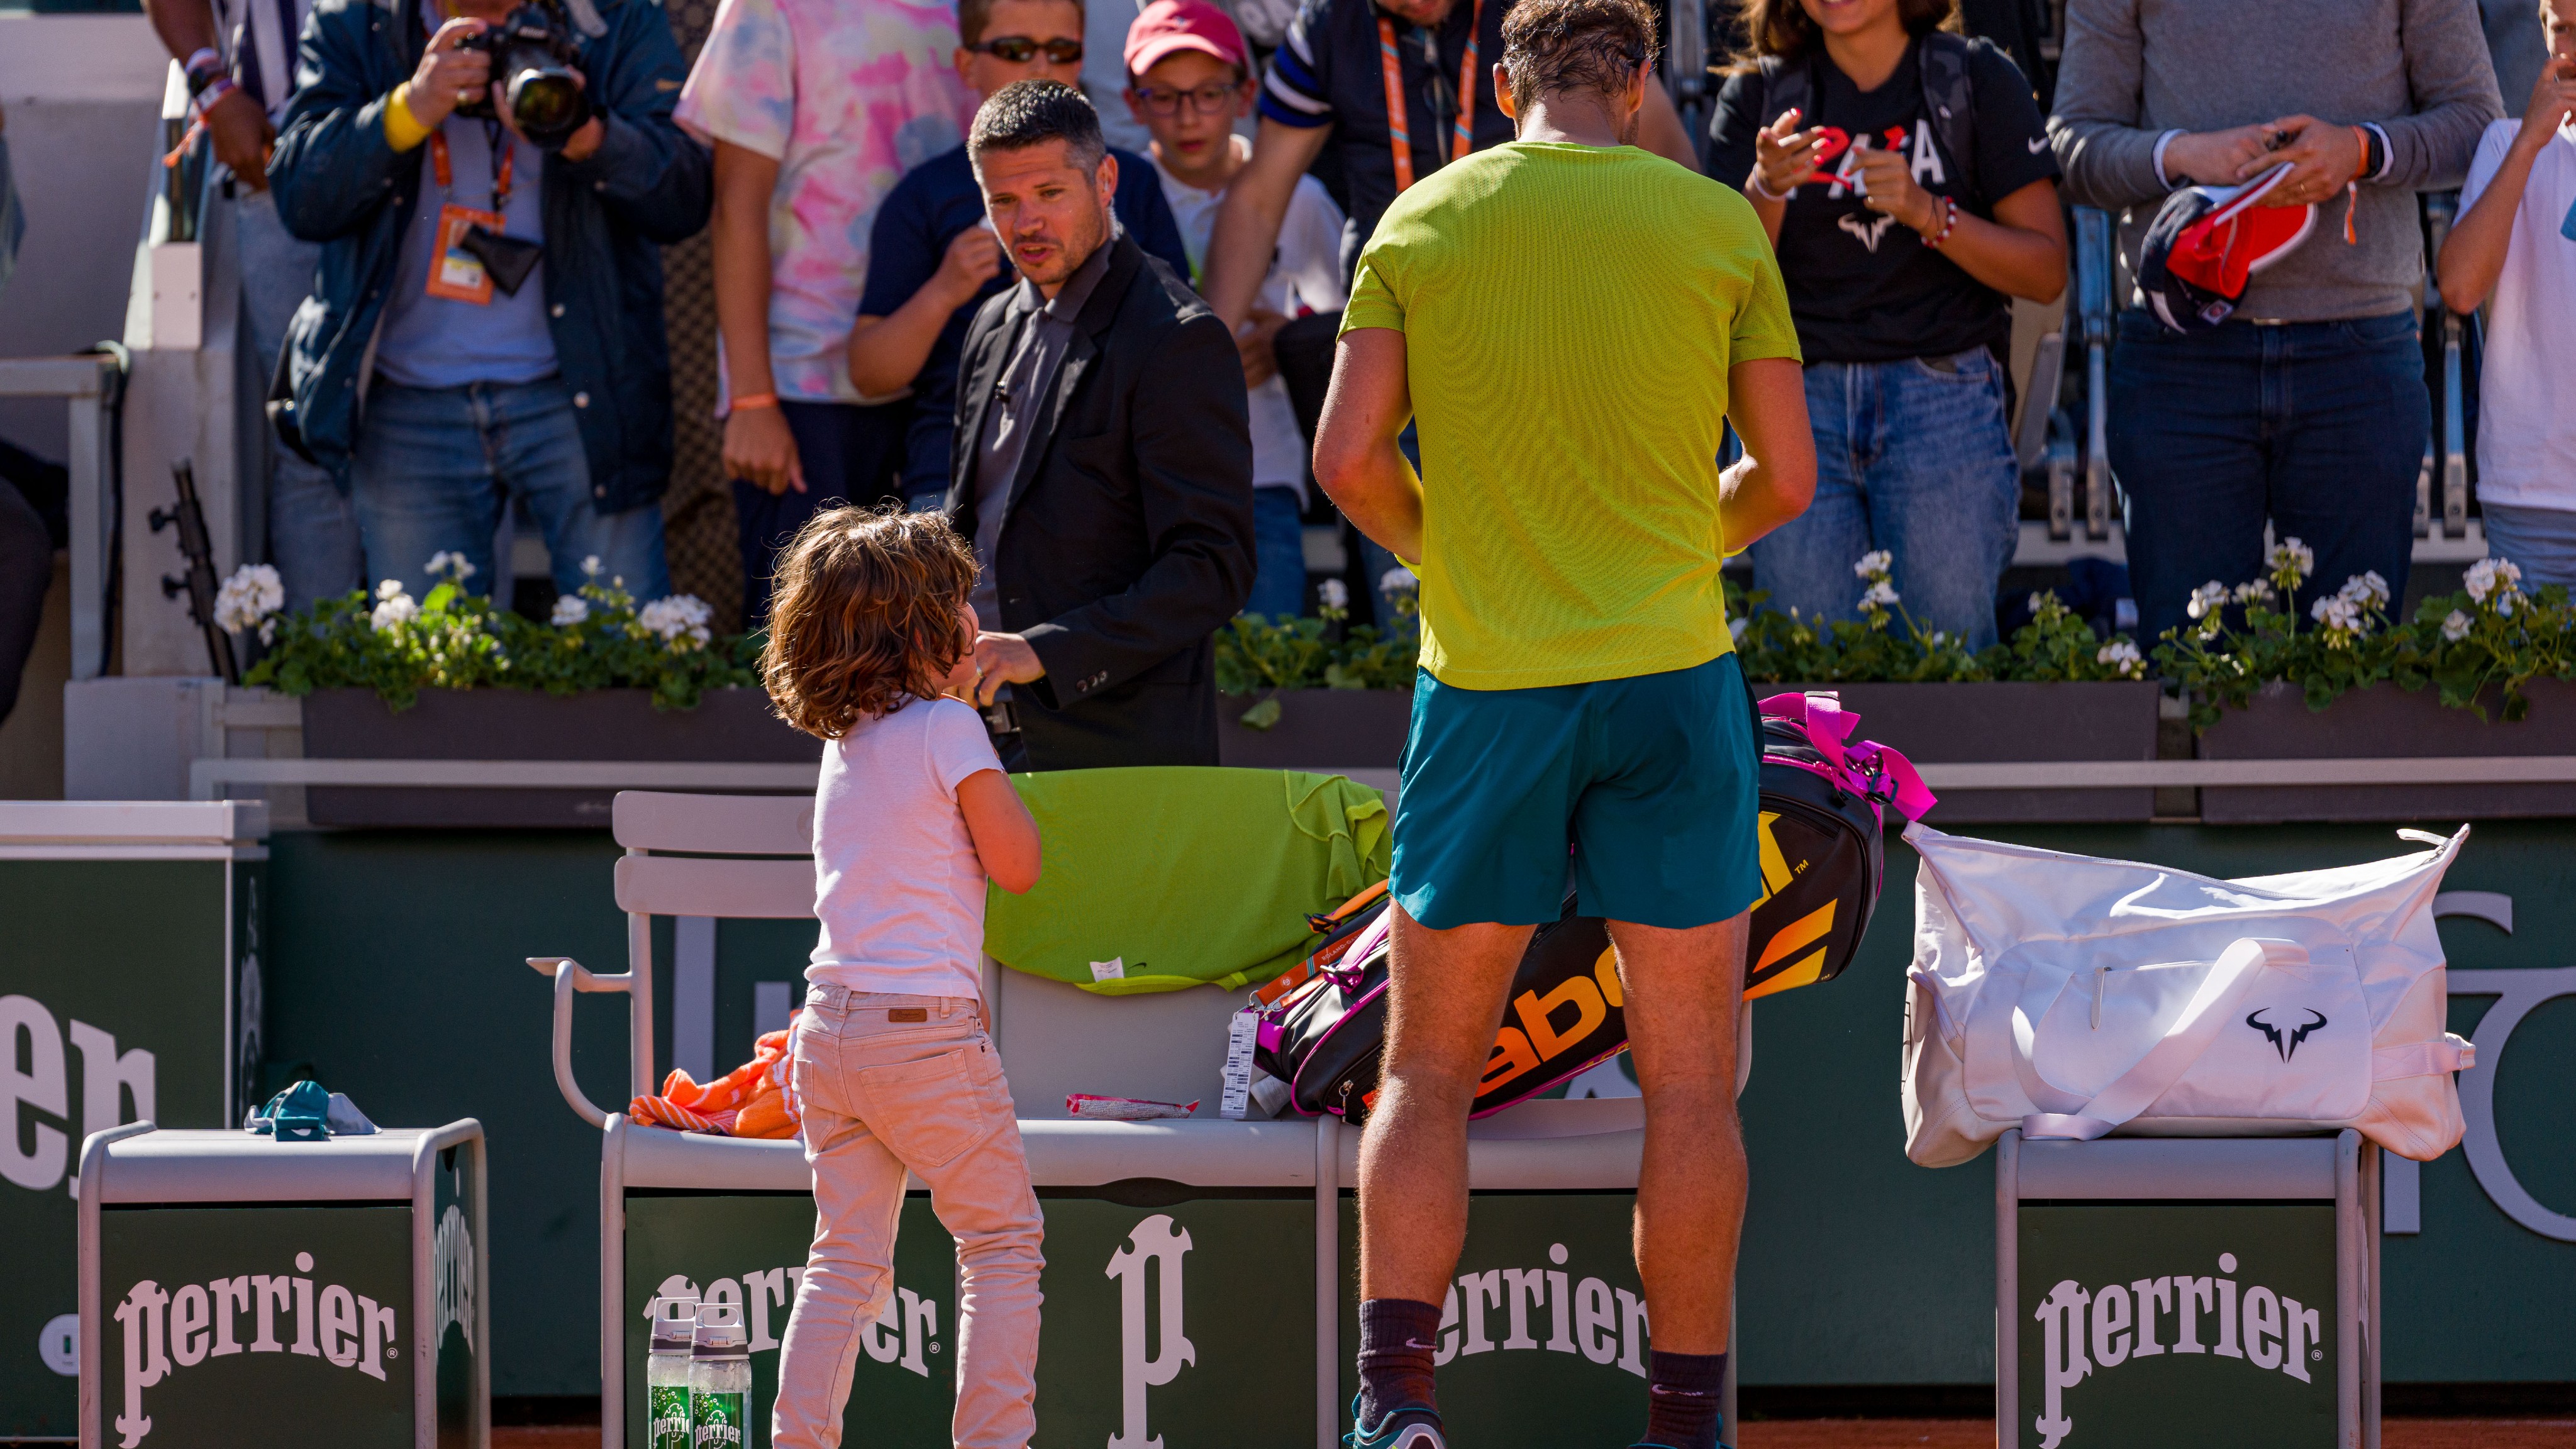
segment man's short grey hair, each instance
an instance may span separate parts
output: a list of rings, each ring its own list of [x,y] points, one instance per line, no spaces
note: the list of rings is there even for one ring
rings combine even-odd
[[[1059,81],[1032,78],[1008,85],[986,100],[976,113],[967,143],[970,161],[978,165],[986,152],[1023,150],[1055,139],[1065,142],[1067,157],[1078,170],[1095,176],[1108,151],[1095,108],[1080,91]]]

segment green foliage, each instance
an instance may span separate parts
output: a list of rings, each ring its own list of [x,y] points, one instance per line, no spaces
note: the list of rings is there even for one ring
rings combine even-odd
[[[2346,691],[2385,682],[2413,691],[2434,684],[2444,705],[2486,716],[2486,700],[2494,700],[2504,721],[2523,719],[2529,710],[2524,688],[2535,679],[2576,679],[2576,613],[2563,586],[2545,586],[2536,597],[2520,591],[2520,570],[2508,562],[2483,559],[2469,570],[2463,591],[2423,601],[2414,619],[2395,623],[2388,614],[2389,589],[2375,572],[2352,578],[2337,593],[2313,599],[2306,628],[2294,608],[2274,607],[2275,600],[2293,596],[2314,561],[2297,539],[2274,548],[2269,578],[2228,589],[2213,581],[2195,592],[2188,611],[2195,622],[2167,632],[2155,653],[2159,666],[2191,698],[2194,729],[2208,729],[2226,708],[2242,708],[2257,690],[2273,680],[2297,681],[2311,710],[2323,710]]]
[[[325,688],[369,688],[397,711],[412,706],[422,689],[518,688],[562,695],[603,688],[648,688],[658,709],[693,709],[709,688],[758,685],[756,636],[715,640],[705,626],[706,607],[687,595],[639,606],[623,589],[594,581],[557,605],[555,622],[537,623],[463,591],[461,567],[416,602],[389,581],[373,598],[359,590],[292,615],[268,616],[257,621],[268,652],[244,679],[294,697]]]
[[[1414,593],[1408,590],[1394,594],[1397,617],[1390,628],[1344,624],[1348,613],[1328,596],[1318,615],[1271,621],[1256,615],[1238,615],[1214,636],[1218,689],[1231,695],[1306,689],[1411,689],[1419,650],[1419,624]],[[1275,708],[1259,724],[1246,720],[1254,729],[1266,728],[1276,720]]]
[[[1865,556],[1854,568],[1866,587],[1860,604],[1861,620],[1809,621],[1790,612],[1755,608],[1770,597],[1763,591],[1743,592],[1727,583],[1727,605],[1737,653],[1748,680],[1762,683],[1976,682],[1989,681],[2082,682],[2145,678],[2145,661],[2125,635],[2104,642],[2051,592],[2031,595],[2032,621],[2016,630],[2011,639],[1971,653],[1961,641],[1938,630],[1926,631],[1913,619],[1890,582],[1890,558],[1882,551]]]

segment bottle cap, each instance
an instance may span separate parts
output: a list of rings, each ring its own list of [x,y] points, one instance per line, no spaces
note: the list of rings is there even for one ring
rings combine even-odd
[[[653,1301],[650,1351],[655,1354],[686,1355],[692,1351],[699,1301],[692,1297],[658,1297]]]
[[[702,1302],[698,1305],[694,1327],[692,1355],[700,1359],[747,1359],[749,1355],[746,1330],[743,1324],[740,1305],[732,1302]]]

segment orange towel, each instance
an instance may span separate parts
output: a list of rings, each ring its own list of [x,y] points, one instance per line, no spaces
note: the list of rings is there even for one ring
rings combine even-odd
[[[667,1076],[659,1095],[635,1097],[626,1114],[638,1123],[686,1131],[751,1138],[780,1139],[795,1137],[801,1121],[794,1095],[788,1048],[792,1027],[758,1037],[753,1060],[706,1084],[696,1083],[686,1071],[675,1069]]]

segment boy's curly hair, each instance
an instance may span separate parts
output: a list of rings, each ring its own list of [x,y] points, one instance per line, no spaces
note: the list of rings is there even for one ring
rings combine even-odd
[[[869,510],[843,504],[815,514],[780,554],[761,671],[778,717],[805,733],[836,740],[864,720],[893,712],[916,698],[933,699],[957,660],[975,643],[959,612],[978,571],[970,548],[938,514],[908,513],[892,503]]]

